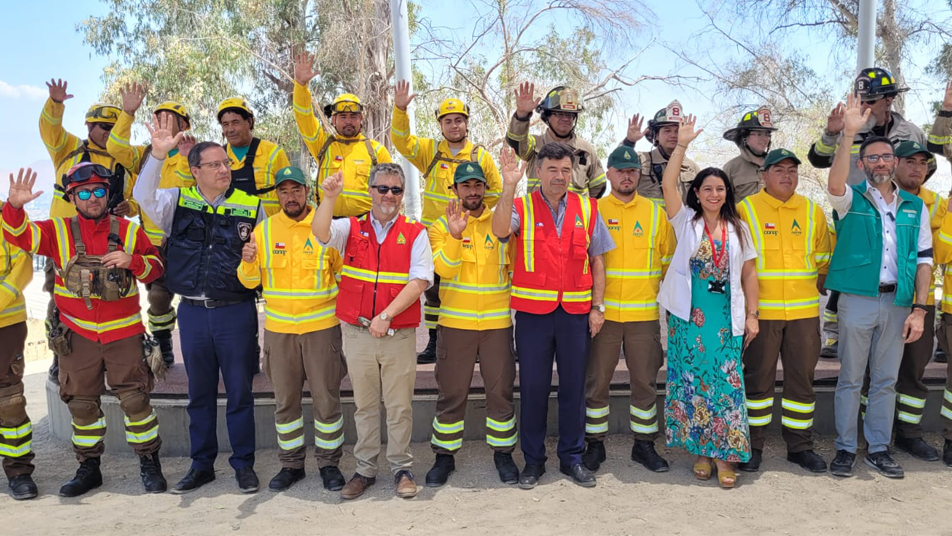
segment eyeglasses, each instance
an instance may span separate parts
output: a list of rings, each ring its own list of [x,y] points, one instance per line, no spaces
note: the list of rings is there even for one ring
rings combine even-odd
[[[886,163],[892,162],[895,158],[895,154],[884,154],[882,155],[865,155],[864,158],[867,162],[872,163],[877,163],[881,160]]]
[[[396,186],[389,186],[371,186],[381,195],[385,195],[390,191],[394,196],[398,196],[402,194],[404,190],[404,188]]]
[[[91,190],[83,190],[76,192],[76,196],[83,201],[88,201],[93,194],[97,199],[103,198],[106,194],[106,189],[102,187],[98,187]]]
[[[214,169],[223,168],[230,169],[233,164],[233,160],[230,159],[226,160],[201,163],[196,166],[199,168],[203,168]]]

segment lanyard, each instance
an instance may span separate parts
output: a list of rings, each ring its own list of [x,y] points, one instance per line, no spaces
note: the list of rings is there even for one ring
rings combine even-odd
[[[720,261],[726,249],[726,224],[722,222],[722,231],[721,250],[719,254],[715,243],[705,222],[705,234],[710,242],[714,264],[716,266],[720,266]]]

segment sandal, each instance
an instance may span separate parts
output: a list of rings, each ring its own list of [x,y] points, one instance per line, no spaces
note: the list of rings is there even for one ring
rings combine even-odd
[[[694,475],[696,479],[705,481],[710,479],[712,470],[712,466],[710,460],[706,461],[699,461],[694,464],[693,469]]]
[[[737,476],[732,466],[728,463],[728,469],[722,469],[715,464],[717,472],[717,479],[721,488],[726,489],[733,489],[737,480]]]

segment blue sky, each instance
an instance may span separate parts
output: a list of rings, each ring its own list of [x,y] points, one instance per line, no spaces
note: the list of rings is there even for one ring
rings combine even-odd
[[[105,14],[107,7],[99,0],[57,0],[38,2],[18,2],[5,5],[6,20],[18,22],[6,26],[0,37],[0,92],[0,116],[4,119],[0,132],[0,172],[5,173],[0,191],[6,190],[6,172],[39,161],[48,161],[48,156],[37,132],[37,121],[47,94],[44,82],[53,77],[68,79],[70,92],[77,96],[68,102],[64,124],[68,130],[79,135],[84,134],[83,115],[86,107],[96,99],[102,88],[101,73],[107,62],[82,43],[82,36],[76,32],[76,25],[88,16]],[[676,97],[685,105],[686,111],[710,116],[714,111],[707,100],[689,91],[673,92],[660,83],[646,83],[623,93],[622,104],[614,123],[605,126],[623,134],[626,124],[624,119],[637,111],[650,115]],[[707,23],[694,0],[673,2],[647,2],[656,12],[660,39],[674,42],[693,33]],[[919,66],[925,65],[925,55],[914,50],[906,71],[907,79],[922,81],[909,96],[907,116],[917,123],[931,122],[928,106],[930,101],[939,99],[939,84],[923,78]],[[658,65],[670,66],[670,72],[690,75],[690,70],[676,65],[670,53],[660,47],[652,47],[642,58],[630,74],[667,72],[657,69]],[[449,21],[445,26],[464,25],[470,19],[459,15],[458,3],[438,0],[421,0],[422,16]],[[832,65],[827,54],[816,54],[810,65],[820,73],[835,73],[843,70],[844,66]],[[792,42],[791,46],[816,47],[810,36],[804,35]],[[912,0],[907,4],[927,6],[930,0]],[[850,82],[846,79],[830,81],[845,87]],[[676,4],[679,9],[663,9]]]

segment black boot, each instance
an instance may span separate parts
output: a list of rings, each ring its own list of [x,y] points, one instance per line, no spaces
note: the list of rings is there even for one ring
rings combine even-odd
[[[606,460],[606,453],[604,443],[598,440],[592,440],[587,443],[586,451],[582,454],[582,462],[588,470],[595,472],[600,466],[600,464]]]
[[[927,443],[921,438],[906,438],[897,436],[895,439],[895,445],[898,449],[906,452],[916,458],[925,461],[938,461],[940,458],[938,451],[933,447]]]
[[[952,440],[946,440],[944,444],[943,457],[942,456],[943,461],[947,466],[952,467]]]
[[[37,486],[30,475],[19,475],[9,479],[8,485],[15,500],[23,500],[35,498],[38,494]]]
[[[934,361],[937,363],[948,363],[948,356],[939,344],[937,346],[934,353]]]
[[[174,354],[173,349],[172,334],[170,330],[158,330],[152,334],[159,344],[162,355],[163,361],[168,368],[174,365]]]
[[[433,465],[426,475],[425,480],[426,487],[440,487],[447,483],[449,477],[455,470],[455,460],[453,455],[445,454],[437,454]]]
[[[429,339],[426,347],[422,352],[417,355],[417,364],[434,364],[437,358],[436,355],[437,331],[436,329],[429,329]]]
[[[755,472],[759,471],[762,461],[763,450],[761,449],[753,448],[751,454],[749,461],[745,462],[739,463],[737,467],[740,471],[749,472]]]
[[[506,484],[517,484],[519,476],[519,471],[513,460],[511,453],[499,452],[494,452],[494,463],[501,481]]]
[[[665,472],[669,471],[669,463],[655,451],[654,441],[644,440],[635,440],[631,452],[631,460],[641,464],[650,471],[657,472]]]
[[[162,471],[158,453],[140,457],[140,474],[146,492],[151,493],[163,493],[167,491],[168,485]]]
[[[345,483],[344,477],[337,466],[327,466],[320,469],[320,474],[324,488],[330,491],[339,491],[344,487]]]
[[[269,483],[269,491],[279,492],[287,490],[295,483],[305,478],[306,472],[304,468],[293,468],[283,467],[278,474],[273,477]]]
[[[93,458],[89,458],[82,462],[76,473],[74,478],[62,486],[59,493],[63,497],[76,497],[84,494],[93,489],[100,487],[102,484],[102,475],[100,469],[100,458],[97,457]]]

